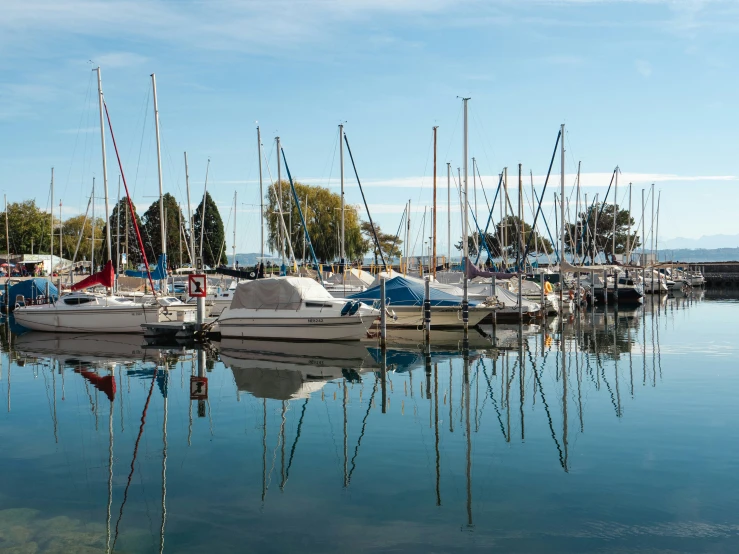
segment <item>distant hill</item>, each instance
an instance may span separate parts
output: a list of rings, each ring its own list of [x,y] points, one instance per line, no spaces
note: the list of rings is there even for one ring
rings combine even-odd
[[[660,245],[659,260],[664,260],[677,261],[693,263],[708,262],[718,262],[739,261],[739,248],[691,249],[673,249],[667,248],[663,249]]]
[[[731,235],[720,234],[716,235],[709,235],[703,236],[697,239],[685,238],[660,239],[659,244],[660,250],[665,249],[705,249],[709,250],[718,249],[732,249],[739,248],[739,234]]]

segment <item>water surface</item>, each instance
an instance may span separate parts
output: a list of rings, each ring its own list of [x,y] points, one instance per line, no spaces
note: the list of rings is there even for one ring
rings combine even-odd
[[[650,300],[640,309],[590,312],[543,326],[500,325],[473,336],[465,352],[458,333],[437,333],[428,351],[414,332],[397,337],[383,354],[374,343],[332,346],[230,341],[204,351],[143,348],[139,337],[78,337],[28,333],[16,337],[4,326],[0,398],[0,552],[359,552],[390,551],[417,552],[739,552],[739,405],[739,355],[734,326],[739,304],[729,296]],[[191,378],[200,370],[208,379],[208,400],[191,400]]]

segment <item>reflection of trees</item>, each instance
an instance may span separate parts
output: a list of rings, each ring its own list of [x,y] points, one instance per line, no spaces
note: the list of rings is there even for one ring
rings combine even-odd
[[[603,312],[585,313],[579,324],[571,325],[565,329],[565,335],[577,339],[579,349],[583,352],[602,355],[610,359],[619,359],[620,355],[630,351],[633,343],[633,336],[640,326],[640,311]]]

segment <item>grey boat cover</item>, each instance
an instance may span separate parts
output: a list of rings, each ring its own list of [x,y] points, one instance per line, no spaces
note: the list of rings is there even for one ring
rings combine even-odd
[[[260,279],[239,284],[235,289],[230,309],[271,310],[298,310],[303,302],[307,300],[313,301],[334,300],[330,293],[317,282],[309,278],[288,276],[283,277]]]

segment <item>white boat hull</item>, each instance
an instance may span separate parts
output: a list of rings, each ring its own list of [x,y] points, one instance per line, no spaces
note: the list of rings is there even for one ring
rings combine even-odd
[[[159,308],[155,306],[146,306],[136,305],[112,308],[108,306],[103,309],[92,307],[88,309],[79,308],[72,310],[57,310],[49,305],[31,306],[17,309],[14,314],[16,323],[28,329],[39,331],[73,333],[143,333],[142,324],[159,321]]]
[[[360,340],[367,337],[367,332],[375,317],[347,316],[281,317],[271,317],[267,314],[263,317],[255,317],[248,315],[240,316],[237,310],[225,310],[218,322],[218,328],[222,337],[300,341],[345,341]]]
[[[388,329],[397,328],[423,328],[423,306],[388,306],[389,311],[395,313],[395,318],[387,316],[386,323]],[[436,329],[451,329],[463,327],[461,308],[456,306],[444,307],[435,307],[431,307],[431,328]],[[473,327],[480,323],[485,317],[492,313],[493,309],[481,307],[469,307],[468,327]],[[379,328],[379,320],[375,322],[375,326]]]

